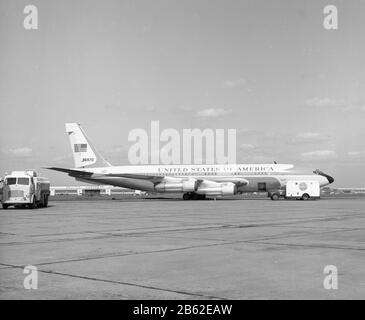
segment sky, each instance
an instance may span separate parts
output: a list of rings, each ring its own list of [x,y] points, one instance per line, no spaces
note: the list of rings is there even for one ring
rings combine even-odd
[[[337,187],[365,187],[365,43],[364,39],[365,17],[365,1],[315,0],[281,0],[273,1],[251,0],[132,0],[65,0],[61,1],[51,0],[0,0],[0,176],[13,170],[36,169],[51,180],[53,185],[78,184],[64,174],[41,169],[48,166],[73,167],[71,151],[64,127],[64,122],[80,122],[99,152],[114,165],[128,164],[128,150],[133,143],[128,141],[128,133],[137,127],[149,131],[152,120],[159,120],[161,129],[174,128],[180,131],[185,128],[237,129],[237,163],[292,163],[300,167],[317,168],[333,176]],[[27,30],[23,27],[24,7],[33,3],[38,9],[38,30]],[[338,8],[338,30],[325,30],[323,8],[330,3]]]

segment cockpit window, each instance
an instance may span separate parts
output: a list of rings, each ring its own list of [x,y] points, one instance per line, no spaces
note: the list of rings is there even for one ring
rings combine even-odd
[[[29,178],[18,178],[18,184],[21,185],[29,185]]]
[[[6,183],[8,185],[15,185],[16,183],[16,178],[11,178],[13,177],[9,178],[6,178],[5,184]]]

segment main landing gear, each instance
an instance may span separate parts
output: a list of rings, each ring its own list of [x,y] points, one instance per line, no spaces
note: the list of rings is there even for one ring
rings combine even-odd
[[[183,198],[185,200],[205,200],[206,198],[206,196],[204,195],[200,195],[196,193],[192,192],[187,192],[189,193],[184,193]]]

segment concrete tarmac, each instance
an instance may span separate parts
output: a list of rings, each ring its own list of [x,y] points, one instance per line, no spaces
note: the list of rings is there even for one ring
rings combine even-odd
[[[144,200],[136,201],[52,201],[49,208],[32,210],[22,209],[0,210],[0,299],[337,299],[365,299],[365,198],[350,199],[325,199],[310,201],[235,200],[219,201]],[[38,289],[25,290],[23,283],[26,274],[22,271],[27,264],[38,268]],[[324,268],[328,265],[335,265],[338,271],[338,289],[324,289]]]

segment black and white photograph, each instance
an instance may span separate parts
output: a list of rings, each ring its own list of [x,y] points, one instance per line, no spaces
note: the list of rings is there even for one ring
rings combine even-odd
[[[125,300],[131,303],[126,314],[130,319],[146,316],[153,318],[209,316],[218,315],[223,319],[238,311],[234,301],[259,300],[363,300],[365,294],[365,0],[118,0],[0,0],[0,300]]]

